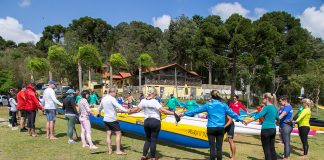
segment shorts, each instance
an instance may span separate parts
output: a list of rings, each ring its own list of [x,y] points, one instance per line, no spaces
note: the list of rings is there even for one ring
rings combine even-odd
[[[27,116],[27,114],[25,110],[19,110],[20,112],[21,117],[26,118]]]
[[[230,125],[225,128],[225,132],[227,133],[227,137],[230,139],[233,139],[234,138],[234,134],[235,124],[232,122]]]
[[[112,122],[108,122],[104,121],[106,127],[106,131],[110,131],[108,130],[115,131],[121,131],[119,124],[119,122],[117,121]]]
[[[47,121],[55,121],[56,119],[56,109],[45,109],[45,113],[47,118]]]

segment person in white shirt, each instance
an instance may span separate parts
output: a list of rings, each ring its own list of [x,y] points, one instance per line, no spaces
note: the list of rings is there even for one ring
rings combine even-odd
[[[56,105],[64,106],[63,105],[63,104],[57,100],[54,89],[56,88],[56,82],[54,81],[49,81],[49,87],[44,90],[43,95],[44,107],[47,119],[46,128],[47,138],[51,140],[53,140],[57,139],[54,135],[54,128],[56,117]]]
[[[17,130],[19,128],[15,127],[17,126],[17,119],[16,115],[17,111],[17,104],[15,99],[15,95],[12,93],[9,98],[9,102],[11,107],[10,106],[11,117],[12,115],[11,120],[12,131],[13,130]]]
[[[163,113],[169,115],[174,115],[175,113],[168,110],[164,109],[160,103],[155,99],[157,91],[154,87],[150,87],[148,91],[148,96],[144,99],[142,99],[138,106],[139,107],[134,108],[129,112],[134,113],[136,113],[142,110],[144,110],[144,128],[146,136],[146,140],[143,149],[143,153],[141,158],[142,160],[146,160],[148,151],[150,148],[150,154],[151,160],[155,160],[156,145],[158,140],[158,135],[161,128],[161,113]]]
[[[103,98],[100,105],[98,109],[98,113],[100,113],[96,116],[99,117],[102,109],[104,109],[104,117],[103,119],[106,126],[107,140],[108,149],[108,153],[111,154],[112,152],[111,142],[112,132],[115,132],[116,136],[116,149],[115,153],[118,155],[126,154],[125,153],[121,151],[120,147],[122,134],[121,131],[119,124],[117,120],[117,109],[121,111],[122,112],[128,112],[128,110],[121,106],[117,101],[115,97],[116,95],[116,89],[112,88],[109,89],[109,94]]]

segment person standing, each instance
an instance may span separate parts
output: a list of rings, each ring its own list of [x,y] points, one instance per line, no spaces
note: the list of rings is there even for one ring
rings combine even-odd
[[[291,119],[293,114],[293,110],[291,105],[289,104],[287,96],[281,96],[279,100],[281,106],[282,106],[279,111],[279,116],[280,122],[279,120],[280,133],[281,139],[284,145],[284,160],[288,160],[290,155],[291,146],[290,145],[290,139],[291,133],[293,129],[292,122],[291,124]]]
[[[78,105],[78,109],[79,119],[81,127],[81,135],[82,147],[88,147],[91,149],[97,149],[98,147],[93,144],[91,136],[91,126],[89,118],[90,114],[92,114],[91,109],[90,111],[90,106],[87,100],[89,97],[89,91],[85,90],[81,92],[81,94],[82,98],[79,100]],[[88,142],[88,144],[87,145],[86,138]]]
[[[54,128],[56,117],[56,105],[63,106],[63,104],[57,100],[54,89],[56,88],[56,82],[54,81],[49,81],[48,86],[49,87],[45,89],[43,93],[44,105],[45,112],[47,119],[46,126],[46,130],[47,138],[51,140],[53,140],[57,139],[54,135]]]
[[[74,131],[77,115],[76,117],[77,113],[76,106],[74,96],[75,91],[73,89],[69,89],[66,93],[67,95],[65,99],[63,101],[63,108],[61,109],[65,110],[65,116],[67,119],[67,135],[69,139],[68,142],[68,144],[72,144],[76,143],[73,139],[73,129]]]
[[[39,102],[36,96],[36,91],[34,87],[34,84],[28,84],[25,92],[26,102],[25,108],[27,115],[28,122],[27,123],[28,131],[28,135],[35,137],[37,136],[37,132],[36,134],[35,129],[36,111],[38,109],[43,110],[43,108]]]
[[[253,121],[257,120],[262,117],[264,117],[264,120],[262,124],[261,131],[261,140],[265,158],[265,160],[277,160],[277,155],[275,150],[275,146],[276,126],[276,120],[279,121],[277,110],[275,106],[276,102],[276,98],[274,94],[270,93],[264,93],[262,97],[262,101],[265,105],[260,113],[255,116],[253,120],[249,121],[247,121],[247,123],[251,123]]]
[[[80,91],[78,90],[76,90],[75,97],[75,102],[77,105],[78,101],[83,97],[80,95]]]
[[[241,109],[247,112],[248,115],[249,113],[245,106],[239,101],[238,100],[239,97],[236,95],[234,95],[233,99],[234,101],[229,104],[229,108],[231,108],[233,112],[234,112],[239,115],[240,115],[240,109]]]
[[[136,102],[134,98],[131,93],[132,92],[129,92],[129,96],[127,98],[128,108],[132,108],[134,103],[134,101],[136,106]]]
[[[148,89],[148,96],[144,99],[142,99],[138,106],[134,108],[129,112],[134,113],[136,113],[142,110],[144,110],[144,127],[146,138],[143,148],[142,160],[146,160],[147,158],[148,151],[150,150],[150,156],[151,160],[155,160],[156,158],[156,145],[158,141],[158,137],[161,127],[161,113],[163,113],[169,115],[173,115],[176,113],[167,110],[163,108],[161,104],[155,99],[156,95],[157,92],[155,88],[152,87]]]
[[[116,89],[114,88],[110,88],[108,92],[109,92],[109,94],[103,98],[100,105],[98,109],[98,113],[97,117],[100,116],[101,110],[104,109],[104,117],[103,119],[106,126],[106,130],[107,136],[106,138],[108,147],[108,153],[112,155],[112,149],[111,142],[112,132],[115,132],[116,136],[116,149],[115,153],[118,155],[122,155],[126,153],[121,151],[120,147],[121,143],[121,139],[122,135],[121,130],[119,124],[117,120],[117,109],[122,111],[128,113],[128,110],[121,106],[117,101],[115,97],[116,95]]]
[[[179,106],[179,103],[177,98],[173,96],[175,95],[171,94],[170,93],[170,97],[167,101],[164,106],[168,106],[170,111],[175,111],[176,110],[176,106]]]
[[[304,108],[298,117],[296,121],[298,124],[299,122],[299,134],[303,147],[303,157],[306,158],[308,154],[309,145],[308,144],[308,134],[310,130],[310,125],[309,120],[310,122],[311,112],[310,107],[313,106],[313,102],[309,99],[306,98],[302,100],[302,104]]]
[[[90,107],[93,108],[98,102],[99,104],[99,100],[98,97],[94,91],[92,91],[89,97],[89,98]]]
[[[17,116],[16,118],[17,112],[17,104],[15,98],[16,98],[14,94],[15,93],[11,93],[10,98],[9,96],[9,101],[11,108],[10,106],[10,111],[12,116],[11,121],[12,130],[16,130],[19,129],[15,126],[17,126]]]
[[[196,109],[198,106],[199,108],[199,104],[193,99],[193,95],[190,95],[190,98],[185,104],[186,109],[189,111]]]
[[[221,102],[222,98],[219,91],[215,90],[212,90],[210,94],[212,99],[210,102],[208,102],[202,106],[191,111],[188,111],[184,113],[179,115],[180,116],[192,116],[198,113],[204,112],[208,112],[207,133],[208,139],[210,147],[210,158],[211,160],[215,160],[217,157],[217,160],[221,160],[222,158],[222,148],[223,140],[225,129],[224,130],[225,124],[225,116],[227,115],[236,120],[240,121],[245,124],[245,121],[243,121],[242,117],[237,114],[230,109],[227,105],[226,103]],[[216,147],[217,151],[215,153],[215,149]],[[216,144],[215,142],[216,139]]]
[[[26,126],[25,128],[26,120],[26,110],[25,112],[26,98],[25,96],[26,86],[24,85],[23,84],[21,89],[17,94],[17,109],[19,110],[20,114],[20,132],[26,132],[27,130]]]

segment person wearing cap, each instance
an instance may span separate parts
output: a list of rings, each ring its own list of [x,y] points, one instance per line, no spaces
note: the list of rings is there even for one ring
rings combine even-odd
[[[170,97],[166,102],[164,106],[167,106],[168,107],[170,111],[175,111],[176,110],[176,106],[179,106],[179,103],[177,98],[173,96],[175,95],[171,94],[170,93]]]
[[[161,127],[161,113],[163,113],[169,115],[178,115],[174,112],[172,112],[163,108],[162,106],[155,98],[157,94],[155,87],[150,87],[148,90],[148,96],[140,102],[138,106],[130,110],[131,113],[136,113],[142,110],[144,110],[144,127],[146,138],[143,149],[143,153],[141,158],[142,160],[146,160],[147,158],[148,151],[150,150],[150,156],[151,160],[155,160],[157,158],[155,157],[156,151],[156,145],[158,141],[158,137]]]
[[[65,116],[67,119],[67,135],[69,139],[68,142],[68,144],[72,144],[76,143],[73,139],[73,130],[75,126],[77,116],[77,112],[75,104],[74,94],[76,93],[73,89],[69,89],[66,93],[67,95],[63,100],[63,110],[65,110]]]
[[[225,128],[225,119],[226,115],[227,115],[236,120],[240,121],[245,124],[245,121],[243,121],[243,118],[234,112],[228,107],[226,103],[221,102],[222,98],[219,91],[215,90],[212,90],[210,94],[212,99],[210,102],[208,102],[202,106],[191,111],[189,111],[179,114],[179,116],[188,116],[192,117],[196,114],[203,112],[207,112],[208,113],[207,132],[208,139],[210,147],[210,159],[213,160],[217,159],[218,160],[222,159],[222,149],[223,139],[225,131],[224,126]],[[217,151],[215,153],[215,149],[216,147]],[[216,142],[215,144],[215,140],[216,138]]]
[[[48,86],[49,87],[45,89],[43,93],[44,107],[47,120],[46,124],[46,128],[47,138],[51,140],[53,140],[57,139],[54,135],[54,128],[56,117],[56,105],[63,106],[63,104],[57,100],[54,89],[56,88],[56,82],[54,81],[49,81]]]
[[[17,94],[17,108],[20,113],[20,132],[26,132],[27,130],[26,126],[25,128],[26,120],[26,109],[25,111],[26,100],[25,96],[26,86],[24,85],[23,84],[21,89]]]
[[[112,132],[115,132],[116,136],[116,149],[115,153],[118,155],[122,155],[126,153],[121,151],[120,147],[121,143],[121,137],[122,135],[121,130],[119,124],[117,120],[117,109],[123,112],[129,113],[128,112],[128,110],[121,106],[118,102],[115,97],[116,95],[116,89],[114,88],[110,88],[108,92],[108,95],[103,98],[100,105],[98,109],[98,113],[97,117],[99,117],[102,110],[103,108],[104,110],[104,116],[103,120],[105,124],[106,128],[107,137],[106,137],[108,148],[108,153],[110,154],[112,153],[112,149],[111,142]]]

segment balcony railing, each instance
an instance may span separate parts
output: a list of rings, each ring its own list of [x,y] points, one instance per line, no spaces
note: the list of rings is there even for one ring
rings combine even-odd
[[[150,85],[175,85],[175,81],[173,80],[158,80],[146,79],[145,82],[145,84]],[[189,86],[201,86],[201,81],[183,81],[179,80],[181,81],[177,81],[177,85],[180,86],[184,86],[186,84]]]

